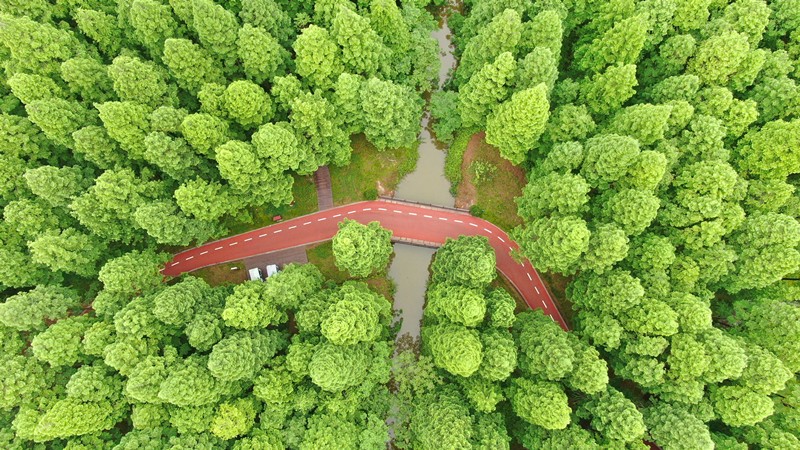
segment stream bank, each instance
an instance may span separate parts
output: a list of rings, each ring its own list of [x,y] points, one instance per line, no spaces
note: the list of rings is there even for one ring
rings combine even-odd
[[[413,339],[419,338],[420,327],[428,278],[428,268],[435,250],[398,243],[394,245],[395,255],[389,270],[389,275],[396,283],[396,291],[394,297],[394,309],[401,311],[402,325],[397,339],[407,334]],[[422,130],[419,136],[419,157],[415,171],[405,176],[396,189],[394,198],[449,207],[454,206],[455,200],[450,191],[451,184],[444,175],[445,159],[446,154],[443,148],[438,146],[429,128],[430,112],[425,110],[421,124]],[[447,8],[443,8],[443,15],[440,27],[431,34],[439,45],[440,65],[437,89],[441,89],[456,62],[451,41],[451,31],[447,24]]]

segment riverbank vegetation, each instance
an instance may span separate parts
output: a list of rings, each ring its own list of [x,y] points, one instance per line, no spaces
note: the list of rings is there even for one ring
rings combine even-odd
[[[797,182],[800,171],[800,90],[798,86],[800,10],[789,0],[549,2],[473,0],[450,19],[460,63],[442,100],[458,108],[440,108],[437,120],[444,135],[456,125],[485,129],[486,139],[506,160],[527,170],[528,182],[516,204],[523,223],[513,235],[537,270],[572,277],[566,293],[576,313],[574,336],[595,347],[609,364],[612,385],[620,390],[570,396],[570,420],[544,425],[538,417],[523,417],[508,431],[528,448],[616,447],[621,425],[602,417],[618,401],[636,403],[628,418],[642,417],[629,432],[665,448],[800,448],[796,398],[800,328],[795,274],[800,267]],[[513,390],[506,389],[512,411],[518,413]],[[524,374],[531,390],[537,380]]]

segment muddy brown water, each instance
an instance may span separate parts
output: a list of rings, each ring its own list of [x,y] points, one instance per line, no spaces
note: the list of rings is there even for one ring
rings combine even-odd
[[[428,267],[435,249],[422,248],[404,244],[394,244],[395,255],[389,271],[390,277],[395,280],[397,289],[394,296],[394,309],[400,310],[403,323],[398,336],[409,334],[415,338],[419,336],[426,288],[428,277]],[[427,110],[422,119],[422,130],[420,134],[419,158],[415,170],[401,181],[395,192],[394,198],[451,207],[456,201],[450,191],[450,182],[444,177],[445,152],[433,138],[428,126],[430,116]],[[438,88],[443,85],[456,62],[450,38],[450,30],[444,17],[440,28],[433,32],[431,36],[439,42],[441,64],[439,72]]]

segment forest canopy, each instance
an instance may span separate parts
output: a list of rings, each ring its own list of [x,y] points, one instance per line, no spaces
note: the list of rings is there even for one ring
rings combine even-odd
[[[361,283],[332,284],[313,266],[289,266],[267,283],[246,283],[232,287],[213,287],[196,277],[165,280],[159,271],[174,249],[221,237],[252,222],[256,212],[293,203],[293,182],[325,165],[347,166],[351,158],[351,135],[364,134],[374,152],[415,144],[426,91],[431,89],[438,73],[437,43],[429,36],[436,23],[425,2],[241,0],[118,0],[54,1],[0,1],[0,203],[4,219],[0,227],[0,288],[4,296],[0,308],[0,399],[0,448],[328,448],[385,446],[389,361],[394,342],[388,328],[392,316],[390,302]],[[351,266],[358,275],[387,263],[392,246],[387,242],[370,267]]]
[[[454,8],[440,8],[443,0],[0,0],[0,292],[0,447],[11,449],[385,449],[388,441],[402,449],[617,448],[709,449],[800,448],[800,307],[797,302],[800,246],[800,7],[796,0],[466,0]],[[415,144],[425,107],[432,111],[434,134],[445,143],[484,131],[486,143],[526,175],[516,208],[521,224],[511,232],[522,256],[566,287],[562,308],[572,313],[568,332],[541,311],[529,311],[496,274],[497,253],[484,236],[447,240],[431,262],[419,348],[398,346],[391,302],[365,278],[385,269],[392,256],[391,233],[377,225],[343,221],[331,247],[336,263],[352,280],[334,283],[312,264],[290,265],[266,280],[215,286],[192,274],[168,280],[159,272],[175,249],[223,237],[252,223],[257,212],[292,203],[294,182],[324,166],[347,167],[352,159],[351,135],[364,135],[373,153]],[[430,35],[447,14],[458,62],[443,90],[436,90],[440,49]]]
[[[601,355],[612,374],[609,387],[590,393],[567,381],[564,388],[573,410],[558,421],[556,399],[564,399],[550,382],[563,379],[579,352],[548,338],[547,360],[520,360],[519,370],[538,373],[502,390],[516,416],[528,422],[510,429],[512,438],[529,448],[618,448],[622,442],[650,441],[662,448],[800,448],[796,395],[800,331],[797,278],[800,267],[800,200],[797,194],[800,153],[800,9],[797,2],[776,0],[694,1],[581,1],[473,0],[449,19],[460,62],[444,92],[433,94],[434,130],[442,140],[480,129],[502,157],[526,171],[527,184],[516,201],[521,223],[512,234],[536,269],[567,277],[566,296],[575,313],[572,334]],[[440,332],[454,336],[450,324]],[[473,399],[466,390],[461,399]]]

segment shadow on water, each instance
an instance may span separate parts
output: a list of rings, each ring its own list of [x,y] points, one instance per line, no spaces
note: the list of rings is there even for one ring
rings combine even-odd
[[[419,336],[420,330],[420,322],[422,317],[424,296],[428,277],[428,268],[435,249],[419,247],[400,243],[394,245],[395,255],[388,274],[396,283],[397,289],[394,296],[394,308],[402,311],[403,322],[398,337],[407,333],[413,337]]]

